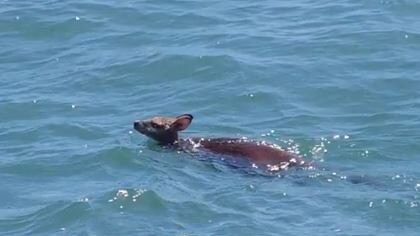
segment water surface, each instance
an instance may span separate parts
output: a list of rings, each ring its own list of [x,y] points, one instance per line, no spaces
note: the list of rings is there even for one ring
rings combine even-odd
[[[363,235],[417,235],[420,230],[420,155],[420,74],[419,70],[420,46],[420,4],[416,1],[388,0],[384,1],[194,1],[13,1],[1,0],[0,8],[0,203],[0,234],[7,235]],[[187,154],[163,149],[131,129],[133,120],[158,115],[176,115],[189,112],[196,118],[183,136],[230,137],[245,137],[267,141],[299,152],[304,158],[317,164],[315,171],[291,170],[277,177],[250,175],[222,164],[198,160]]]

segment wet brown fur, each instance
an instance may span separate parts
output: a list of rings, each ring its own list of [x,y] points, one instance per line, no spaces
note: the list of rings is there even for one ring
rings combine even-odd
[[[201,149],[207,150],[213,153],[231,156],[237,158],[242,158],[250,162],[259,166],[274,166],[278,165],[284,167],[299,165],[304,165],[306,161],[304,161],[296,155],[281,149],[278,147],[261,142],[256,142],[243,139],[222,138],[208,139],[199,138],[183,139],[178,139],[178,132],[187,128],[190,124],[193,118],[193,116],[189,114],[185,114],[177,117],[156,117],[149,119],[140,121],[140,120],[134,122],[134,128],[139,132],[155,140],[162,145],[172,145],[192,148],[194,145]]]

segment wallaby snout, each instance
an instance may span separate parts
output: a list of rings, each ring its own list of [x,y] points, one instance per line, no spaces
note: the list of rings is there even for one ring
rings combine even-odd
[[[141,121],[137,120],[136,120],[133,125],[133,128],[138,131],[140,132],[140,130],[139,130],[142,126],[142,125]]]

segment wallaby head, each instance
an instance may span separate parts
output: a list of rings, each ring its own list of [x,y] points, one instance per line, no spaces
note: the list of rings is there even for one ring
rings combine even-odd
[[[150,119],[144,120],[138,120],[134,122],[134,129],[143,134],[155,140],[161,144],[172,144],[178,140],[178,131],[181,131],[187,128],[192,122],[193,116],[189,114],[185,114],[175,117],[155,117]]]

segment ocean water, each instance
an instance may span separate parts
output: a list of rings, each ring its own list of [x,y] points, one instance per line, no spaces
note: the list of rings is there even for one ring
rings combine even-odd
[[[28,1],[0,0],[0,235],[309,235],[420,235],[420,2],[415,0],[273,1],[202,1],[196,0],[174,1],[153,0],[135,1]],[[292,169],[270,177],[243,172],[225,165],[197,159],[188,154],[162,148],[132,129],[132,121],[157,115],[176,115],[190,112],[195,118],[189,129],[182,133],[182,137],[245,137],[271,142],[298,152],[307,160],[316,163],[313,170]]]

